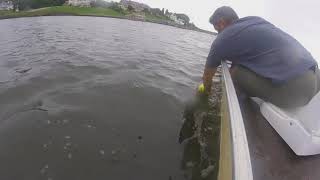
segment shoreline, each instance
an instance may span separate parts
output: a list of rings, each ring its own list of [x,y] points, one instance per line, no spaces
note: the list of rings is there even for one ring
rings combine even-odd
[[[103,17],[108,18],[123,19],[133,21],[147,22],[151,23],[164,25],[174,27],[176,28],[189,30],[213,35],[217,34],[213,32],[200,29],[194,29],[182,26],[182,25],[175,24],[171,24],[167,22],[159,20],[153,19],[137,19],[124,15],[109,15],[105,14],[101,15],[92,13],[93,14],[85,14],[87,13],[81,14],[69,12],[42,12],[42,10],[46,11],[47,8],[43,9],[43,8],[39,9],[35,9],[28,11],[22,11],[17,13],[15,12],[10,13],[2,15],[0,12],[0,20],[8,19],[23,18],[33,17],[48,16],[75,16],[96,17]],[[51,8],[53,7],[48,7]]]
[[[0,16],[0,20],[11,19],[25,18],[34,17],[40,17],[57,16],[74,16],[91,17],[100,17],[109,18],[120,19],[132,21],[146,22],[150,23],[163,25],[173,27],[180,29],[182,29],[199,32],[208,34],[213,35],[217,35],[213,32],[212,32],[200,29],[201,30],[197,30],[186,28],[176,26],[163,23],[153,21],[149,20],[140,20],[132,19],[125,17],[117,16],[97,15],[77,15],[65,13],[66,14],[61,13],[63,14],[57,14],[43,15],[39,15],[21,16]]]

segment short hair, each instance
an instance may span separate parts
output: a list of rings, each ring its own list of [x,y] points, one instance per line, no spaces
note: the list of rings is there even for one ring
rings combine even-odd
[[[226,6],[223,6],[219,8],[215,10],[215,11],[211,17],[210,16],[209,22],[214,25],[221,19],[223,19],[229,22],[234,22],[234,21],[239,19],[239,18],[236,12],[230,7]]]

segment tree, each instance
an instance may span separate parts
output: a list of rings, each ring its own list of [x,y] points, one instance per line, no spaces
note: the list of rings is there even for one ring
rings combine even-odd
[[[166,9],[165,14],[166,16],[170,14],[169,13],[168,9]]]
[[[162,8],[161,13],[163,16],[165,13],[165,12],[164,8]]]
[[[162,13],[160,9],[158,8],[151,8],[150,10],[151,14],[157,16],[161,16],[161,12]]]
[[[12,1],[13,5],[13,11],[15,11],[19,10],[19,1],[18,0],[14,0]]]
[[[115,2],[111,2],[111,4],[110,8],[120,13],[124,14],[124,10],[120,7],[119,3]]]
[[[24,10],[32,8],[39,8],[53,6],[59,6],[64,4],[66,0],[12,0],[13,6],[14,6],[14,10]]]
[[[14,11],[19,10],[24,10],[30,8],[30,7],[32,3],[32,1],[30,0],[12,0]]]
[[[177,18],[182,20],[184,23],[184,25],[188,25],[190,21],[190,19],[187,15],[183,14],[176,14]]]
[[[128,11],[130,11],[130,12],[134,11],[134,9],[131,5],[128,5],[128,9],[127,7]]]
[[[142,12],[144,12],[146,14],[150,14],[150,12],[148,8],[144,8]]]

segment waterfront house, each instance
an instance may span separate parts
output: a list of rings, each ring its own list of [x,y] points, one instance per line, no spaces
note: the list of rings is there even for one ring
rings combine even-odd
[[[176,23],[180,25],[184,25],[184,21],[183,20],[178,18],[175,13],[170,13],[169,12],[168,17]]]
[[[0,10],[13,10],[14,6],[13,8],[13,4],[12,1],[0,1]]]
[[[95,0],[68,0],[67,4],[71,6],[87,7],[90,7],[90,4],[93,2],[95,2]]]

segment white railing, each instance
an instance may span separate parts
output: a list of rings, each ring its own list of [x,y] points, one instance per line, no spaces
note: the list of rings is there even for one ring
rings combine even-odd
[[[231,139],[232,151],[232,164],[233,180],[251,180],[253,179],[251,162],[246,133],[244,124],[239,104],[235,89],[230,75],[228,66],[226,62],[222,62],[222,71],[227,99],[227,107],[230,118]]]

